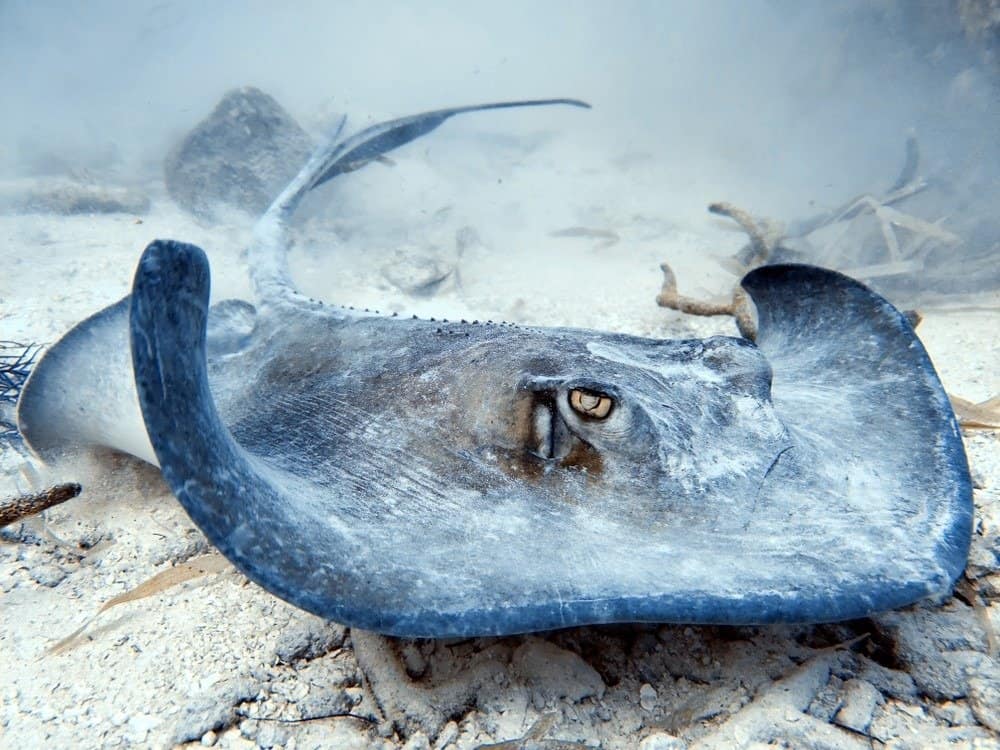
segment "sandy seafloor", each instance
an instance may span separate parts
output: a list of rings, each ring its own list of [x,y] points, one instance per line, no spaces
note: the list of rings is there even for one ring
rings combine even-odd
[[[72,647],[50,654],[50,647],[95,616],[101,604],[185,559],[210,551],[153,468],[109,454],[40,469],[42,482],[80,481],[86,489],[78,499],[5,531],[0,547],[0,740],[2,748],[215,746],[222,748],[470,748],[509,740],[508,748],[859,747],[1000,747],[1000,454],[997,433],[970,430],[964,434],[975,483],[976,529],[970,574],[982,600],[972,607],[968,596],[835,626],[752,628],[620,626],[456,642],[392,642],[319,620],[279,601],[230,568],[101,613]],[[718,261],[740,248],[744,236],[690,210],[676,214],[663,187],[670,170],[653,155],[608,154],[568,161],[543,139],[522,152],[471,156],[464,170],[417,147],[399,154],[394,172],[375,166],[349,177],[309,209],[293,264],[306,292],[324,300],[408,314],[598,328],[648,336],[681,337],[736,332],[730,319],[688,317],[656,307],[660,261],[670,260],[686,294],[721,295],[736,281]],[[214,223],[194,220],[174,205],[157,179],[135,186],[153,199],[148,215],[0,215],[0,339],[51,343],[74,323],[127,293],[135,264],[146,242],[166,236],[200,244],[211,256],[215,299],[249,295],[244,254],[253,219],[234,213]],[[949,392],[977,402],[1000,393],[1000,330],[994,295],[990,307],[924,308],[919,332]],[[460,279],[429,299],[414,299],[388,283],[382,271],[398,251],[451,257],[456,231],[469,225],[477,236],[459,260]],[[0,455],[0,495],[30,488],[20,476],[22,456],[6,447]],[[549,235],[572,225],[614,231],[619,241]],[[691,203],[726,198],[715,185],[680,185]]]

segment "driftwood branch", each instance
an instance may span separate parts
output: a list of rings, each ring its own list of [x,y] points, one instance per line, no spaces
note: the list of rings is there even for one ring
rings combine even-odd
[[[82,489],[78,483],[67,483],[54,486],[40,493],[23,495],[5,500],[0,501],[0,528],[20,521],[54,506],[67,501],[79,495]]]

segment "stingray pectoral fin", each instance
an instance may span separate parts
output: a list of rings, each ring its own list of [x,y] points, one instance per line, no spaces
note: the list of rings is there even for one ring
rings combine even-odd
[[[128,324],[129,298],[124,298],[77,324],[55,344],[47,349],[32,371],[19,397],[17,409],[17,428],[30,448],[44,460],[52,460],[67,452],[89,447],[103,447],[126,452],[151,462],[155,461],[136,398],[130,357]]]
[[[947,396],[925,350],[905,316],[861,283],[833,271],[802,265],[772,265],[753,270],[741,281],[757,307],[759,326],[756,342],[773,368],[772,396],[775,410],[792,437],[793,447],[779,462],[765,484],[763,496],[789,498],[793,511],[816,527],[811,544],[821,546],[834,528],[857,530],[840,536],[846,576],[859,575],[853,608],[846,593],[839,607],[848,612],[878,611],[948,590],[965,566],[971,537],[973,508],[970,476],[959,427]]]
[[[334,523],[320,524],[301,512],[301,505],[288,496],[277,477],[278,469],[266,466],[239,446],[219,417],[209,388],[206,338],[209,292],[209,267],[205,253],[193,245],[157,240],[145,249],[134,277],[130,321],[132,355],[138,398],[148,433],[166,482],[191,517],[211,542],[246,575],[277,595],[305,609],[352,621],[351,612],[332,605],[330,592],[336,589],[341,558],[354,553]]]

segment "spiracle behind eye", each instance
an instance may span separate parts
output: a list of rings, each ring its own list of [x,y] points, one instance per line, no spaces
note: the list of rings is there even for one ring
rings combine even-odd
[[[615,402],[612,397],[604,393],[577,388],[570,390],[568,397],[570,406],[582,416],[594,419],[605,419],[611,412]]]

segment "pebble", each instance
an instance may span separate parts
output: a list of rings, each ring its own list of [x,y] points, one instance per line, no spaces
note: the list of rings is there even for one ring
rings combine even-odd
[[[661,732],[654,732],[643,739],[639,745],[639,750],[686,750],[687,744],[679,738],[673,735]]]
[[[411,735],[401,750],[430,750],[430,742],[426,735],[422,732],[418,731]]]
[[[537,638],[530,638],[515,650],[512,659],[512,667],[523,679],[533,687],[533,698],[536,702],[536,708],[542,710],[547,702],[554,699],[565,699],[575,703],[589,697],[602,698],[606,688],[598,672],[574,652],[561,648],[550,642]]]
[[[843,704],[834,717],[834,722],[843,727],[864,734],[867,730],[872,720],[876,707],[883,702],[883,698],[877,689],[870,683],[864,680],[856,679],[850,679],[844,684]]]
[[[646,683],[641,686],[639,693],[640,705],[643,710],[648,711],[652,711],[656,704],[657,698],[657,692],[650,684]]]
[[[436,750],[441,750],[453,742],[458,738],[459,732],[457,723],[453,721],[449,721],[442,729],[438,736],[434,746]]]
[[[978,722],[995,732],[1000,733],[1000,668],[996,667],[994,661],[994,668],[990,670],[983,670],[983,675],[974,677],[969,680],[969,704]]]
[[[200,741],[201,745],[207,747],[211,747],[215,745],[218,739],[218,736],[214,730],[209,730],[202,736]]]

